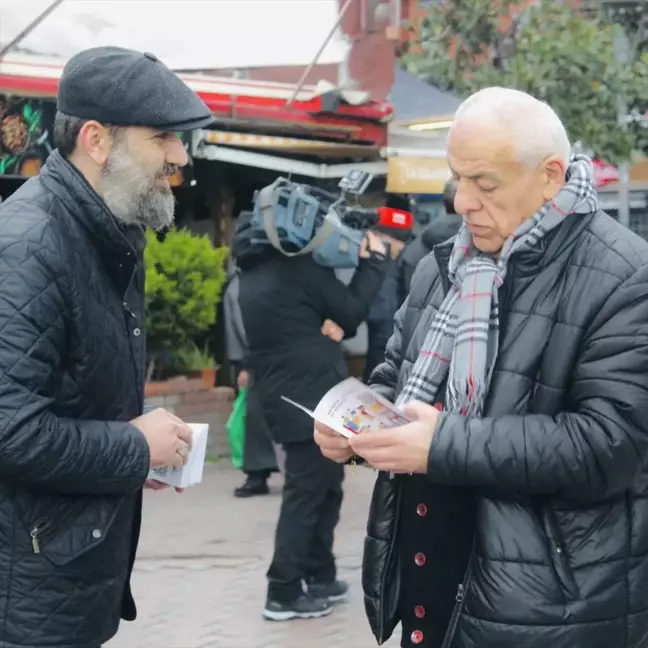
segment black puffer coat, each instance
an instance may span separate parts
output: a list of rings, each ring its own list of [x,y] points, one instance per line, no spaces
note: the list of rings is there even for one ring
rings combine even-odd
[[[483,419],[467,419],[455,414],[443,414],[429,453],[428,476],[432,483],[474,489],[477,507],[475,547],[466,579],[463,602],[459,603],[444,646],[455,648],[645,648],[648,644],[648,355],[648,244],[601,212],[584,217],[571,216],[543,242],[541,250],[514,256],[501,295],[500,349]],[[380,643],[388,638],[398,620],[400,581],[397,549],[402,478],[380,474],[374,491],[365,550],[363,582],[369,620]],[[384,394],[394,399],[409,375],[427,331],[448,287],[447,267],[451,245],[444,244],[422,262],[414,278],[411,294],[398,316],[385,361],[372,377]]]
[[[39,177],[30,180],[0,207],[0,610],[0,647],[96,648],[116,632],[120,617],[134,618],[135,610],[128,583],[139,532],[142,487],[151,461],[144,436],[127,422],[142,413],[145,357],[143,252],[145,240],[140,228],[120,228],[101,200],[75,168],[54,151]]]

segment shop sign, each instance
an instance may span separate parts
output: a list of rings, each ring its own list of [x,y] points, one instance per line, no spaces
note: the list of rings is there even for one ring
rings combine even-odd
[[[391,193],[434,194],[441,194],[451,174],[445,158],[395,156],[388,159],[387,191]]]

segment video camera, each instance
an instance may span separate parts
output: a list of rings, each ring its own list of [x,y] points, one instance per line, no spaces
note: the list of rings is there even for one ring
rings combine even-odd
[[[375,227],[381,218],[377,210],[361,208],[357,203],[358,197],[364,193],[373,178],[372,174],[354,169],[339,182],[340,194],[335,194],[311,185],[295,183],[280,177],[271,185],[255,193],[252,221],[257,231],[264,233],[268,243],[287,256],[310,254],[319,265],[331,268],[352,268],[358,265],[360,248],[366,231]],[[350,205],[346,196],[353,196],[356,202]]]

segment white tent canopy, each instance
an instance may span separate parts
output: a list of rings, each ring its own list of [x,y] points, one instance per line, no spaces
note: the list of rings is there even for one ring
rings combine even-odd
[[[66,60],[79,51],[93,46],[114,45],[153,52],[172,69],[196,70],[245,68],[279,66],[305,66],[311,62],[337,20],[339,9],[338,0],[66,0],[19,44],[20,49],[37,55],[52,56]],[[6,44],[51,4],[51,0],[0,0],[0,44]],[[345,59],[349,46],[339,28],[320,57],[319,63],[340,63]]]

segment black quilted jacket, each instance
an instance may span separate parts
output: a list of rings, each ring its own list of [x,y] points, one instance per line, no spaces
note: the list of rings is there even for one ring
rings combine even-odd
[[[429,453],[428,476],[432,483],[473,489],[478,502],[474,551],[466,577],[463,600],[458,603],[444,646],[455,648],[645,648],[648,644],[648,468],[648,244],[601,212],[585,217],[571,216],[543,242],[541,251],[514,256],[501,296],[501,346],[482,420],[444,413]],[[402,478],[380,474],[374,491],[364,557],[363,582],[368,617],[379,643],[387,640],[397,623],[400,583],[397,546]],[[373,379],[385,395],[394,399],[411,370],[430,323],[448,288],[447,265],[451,246],[444,244],[422,262],[413,280],[411,295],[397,317],[395,334],[387,349],[387,361],[376,369]]]
[[[149,467],[148,445],[139,431],[127,422],[142,412],[145,356],[143,272],[142,257],[145,239],[141,230],[120,228],[99,197],[73,167],[54,151],[39,177],[30,180],[0,207],[0,648],[28,647],[95,648],[116,633],[120,617],[134,618],[135,610],[128,583],[139,532],[142,487]]]

